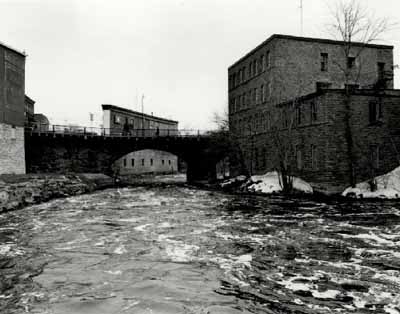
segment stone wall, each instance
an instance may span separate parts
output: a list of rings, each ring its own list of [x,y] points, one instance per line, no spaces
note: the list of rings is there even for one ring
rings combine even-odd
[[[58,175],[0,175],[0,212],[5,211],[13,210],[27,206],[51,200],[55,198],[72,196],[94,191],[94,190],[113,186],[113,180],[109,177],[102,174]]]
[[[24,127],[14,127],[8,124],[0,123],[0,174],[8,173],[9,174],[21,174],[25,173],[25,160],[24,137]]]
[[[301,177],[318,188],[338,192],[348,186],[350,181],[349,162],[345,132],[345,96],[343,90],[330,90],[304,98],[301,103],[301,124],[297,125],[297,121],[292,129],[282,127],[277,137],[282,141],[291,140],[293,147],[289,157],[289,162],[295,175]],[[377,175],[389,172],[400,165],[400,91],[375,92],[371,91],[357,91],[351,98],[351,126],[353,137],[356,162],[356,178],[358,182],[366,180]],[[252,167],[253,173],[262,173],[276,169],[282,157],[276,143],[274,131],[268,130],[254,135],[250,140],[244,137],[240,139],[248,170]],[[369,117],[369,105],[371,101],[382,102],[382,112],[380,120],[371,124]],[[372,162],[372,148],[379,147],[378,164]],[[315,104],[317,108],[317,118],[313,121],[311,117],[311,104]],[[300,151],[301,167],[298,167],[298,158],[297,151]],[[297,114],[287,110],[286,115]]]

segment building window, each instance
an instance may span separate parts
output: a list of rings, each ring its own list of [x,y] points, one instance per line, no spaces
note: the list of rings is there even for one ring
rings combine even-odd
[[[116,124],[120,124],[121,122],[121,117],[117,115],[114,115],[114,123]]]
[[[127,165],[127,160],[125,157],[123,160],[123,166],[126,167]]]
[[[256,88],[254,89],[255,97],[255,103],[258,104],[259,102],[259,96],[258,89]]]
[[[301,106],[299,103],[296,108],[296,117],[297,125],[301,125],[302,121],[302,117]]]
[[[345,84],[345,89],[349,91],[353,91],[357,89],[359,89],[359,85],[357,84]]]
[[[134,167],[135,165],[135,159],[132,158],[131,161],[131,166]]]
[[[168,160],[168,164],[171,165],[171,160]]]
[[[371,123],[375,123],[379,121],[383,118],[382,105],[383,104],[379,101],[380,102],[375,101],[371,101],[369,104],[369,122]]]
[[[380,150],[378,145],[370,145],[370,157],[371,167],[374,169],[379,169],[380,165]]]
[[[378,62],[377,67],[378,65],[378,80],[382,80],[384,79],[385,63],[381,62]]]
[[[162,165],[164,165],[164,160],[162,160]]]
[[[303,166],[302,153],[300,145],[297,145],[296,148],[296,165],[298,170],[301,170]]]
[[[140,160],[142,161],[142,166],[146,165],[145,164],[145,159]]]
[[[265,86],[263,83],[261,86],[261,101],[264,102],[265,102]]]
[[[321,53],[321,71],[323,72],[328,71],[328,53]]]
[[[264,171],[266,167],[266,158],[267,154],[266,149],[264,146],[261,153],[261,160],[262,164],[261,166]]]
[[[270,51],[267,51],[266,54],[266,68],[270,68],[270,63],[271,65],[270,60]]]
[[[315,170],[318,168],[317,163],[317,150],[315,145],[311,145],[311,168]]]
[[[252,62],[250,62],[249,64],[248,75],[250,79],[252,76]]]
[[[153,159],[150,159],[150,165],[153,166]]]
[[[347,60],[347,68],[350,69],[354,68],[355,64],[355,62],[356,58],[354,57],[348,57]]]
[[[331,87],[331,83],[327,82],[316,82],[316,90],[319,91],[323,90],[324,89],[329,89]]]
[[[265,56],[263,54],[261,57],[261,68],[264,73],[266,66]]]
[[[318,113],[317,109],[318,110],[317,106],[315,102],[311,102],[311,120],[312,122],[316,122],[318,119]]]

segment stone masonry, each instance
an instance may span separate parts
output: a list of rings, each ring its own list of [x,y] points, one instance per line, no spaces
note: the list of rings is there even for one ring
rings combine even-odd
[[[0,173],[17,174],[21,174],[25,173],[25,160],[24,137],[24,128],[20,127],[12,126],[8,124],[0,123]]]

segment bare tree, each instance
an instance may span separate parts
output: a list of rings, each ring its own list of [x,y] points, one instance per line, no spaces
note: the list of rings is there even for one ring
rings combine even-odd
[[[350,176],[350,184],[354,187],[357,180],[355,169],[356,158],[355,154],[353,134],[351,124],[352,111],[351,102],[353,84],[357,84],[362,76],[362,60],[361,56],[367,44],[383,39],[381,37],[391,26],[387,18],[375,18],[365,7],[361,6],[360,1],[356,0],[346,1],[342,0],[336,3],[336,7],[332,10],[332,21],[328,26],[328,31],[334,38],[343,42],[342,49],[342,57],[334,62],[343,74],[343,78],[345,91],[344,103],[345,111],[345,134],[349,164]],[[354,67],[356,60],[359,60],[358,68]]]

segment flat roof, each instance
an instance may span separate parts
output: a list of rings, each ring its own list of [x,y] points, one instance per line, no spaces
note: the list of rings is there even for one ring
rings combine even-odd
[[[118,111],[124,113],[129,113],[138,116],[160,121],[167,122],[171,123],[178,124],[178,121],[173,120],[155,116],[147,114],[132,110],[109,104],[102,104],[102,109],[105,110],[111,110]]]
[[[303,37],[297,36],[278,34],[274,34],[268,38],[260,44],[258,45],[230,66],[229,66],[228,70],[230,69],[242,61],[255,52],[260,48],[275,39],[284,39],[296,41],[314,42],[321,43],[337,45],[342,45],[346,42],[337,40],[320,38]],[[385,49],[392,49],[395,47],[391,45],[369,44],[365,44],[361,42],[352,42],[351,44],[354,46],[362,46],[370,48]]]
[[[8,50],[10,50],[24,57],[28,56],[24,53],[26,52],[22,52],[4,43],[0,41],[0,47],[2,47]]]

